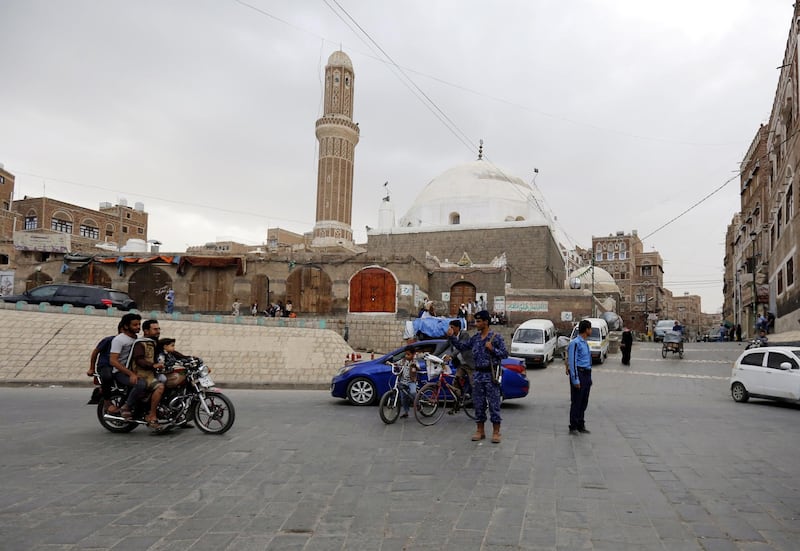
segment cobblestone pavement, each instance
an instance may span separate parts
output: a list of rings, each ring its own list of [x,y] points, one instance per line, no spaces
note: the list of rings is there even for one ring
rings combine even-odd
[[[141,428],[128,435],[109,434],[96,422],[93,407],[84,405],[90,391],[72,388],[0,388],[2,491],[0,495],[0,545],[1,549],[230,550],[268,549],[329,550],[537,549],[544,550],[795,550],[800,548],[800,464],[797,460],[800,407],[757,401],[739,405],[731,400],[726,383],[732,361],[742,349],[735,343],[686,345],[686,359],[660,359],[660,348],[652,344],[635,345],[632,367],[621,366],[617,357],[596,368],[587,421],[591,435],[568,435],[568,389],[561,363],[530,372],[532,396],[504,404],[503,443],[470,442],[473,426],[464,415],[447,416],[435,427],[422,427],[412,418],[387,426],[380,421],[376,408],[357,408],[333,399],[325,391],[229,390],[238,412],[235,426],[223,436],[204,435],[196,429],[153,435]]]

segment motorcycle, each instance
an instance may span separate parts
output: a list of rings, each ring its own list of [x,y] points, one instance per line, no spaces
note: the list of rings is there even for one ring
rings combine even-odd
[[[756,339],[751,340],[745,348],[745,350],[767,346],[767,342],[765,342],[765,339],[756,338]]]
[[[210,370],[200,358],[190,357],[178,361],[173,371],[185,374],[185,381],[176,387],[166,389],[157,407],[158,424],[162,427],[158,431],[166,431],[193,421],[202,432],[213,434],[221,434],[227,432],[233,425],[235,418],[235,409],[230,399],[215,388],[214,382],[209,375]],[[146,425],[145,417],[149,411],[149,400],[140,401],[136,403],[131,412],[131,418],[126,418],[119,414],[111,414],[106,411],[101,389],[99,375],[94,376],[95,387],[89,405],[97,404],[97,419],[104,428],[115,433],[127,433],[142,425]],[[114,381],[111,387],[111,404],[120,407],[125,404],[130,388],[119,385]]]

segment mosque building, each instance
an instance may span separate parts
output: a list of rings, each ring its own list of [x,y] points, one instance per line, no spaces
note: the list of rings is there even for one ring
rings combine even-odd
[[[342,50],[331,53],[325,68],[324,110],[314,129],[319,145],[315,227],[304,236],[271,227],[265,249],[243,250],[232,245],[190,247],[184,255],[106,255],[87,249],[79,261],[67,256],[38,257],[14,268],[18,291],[31,287],[35,275],[55,280],[98,282],[129,292],[142,309],[159,308],[163,298],[151,289],[175,289],[175,309],[184,313],[228,313],[234,298],[248,305],[291,301],[297,314],[313,316],[386,316],[399,319],[415,314],[422,301],[433,301],[438,314],[455,315],[462,303],[478,301],[490,310],[506,313],[511,323],[537,316],[569,322],[564,312],[587,315],[596,297],[566,288],[567,274],[578,267],[574,250],[556,224],[534,182],[529,184],[485,159],[482,143],[475,160],[448,169],[430,181],[405,213],[397,219],[388,193],[377,209],[378,224],[368,231],[365,245],[353,242],[352,219],[355,149],[359,141],[359,126],[353,119],[355,73],[352,62]]]

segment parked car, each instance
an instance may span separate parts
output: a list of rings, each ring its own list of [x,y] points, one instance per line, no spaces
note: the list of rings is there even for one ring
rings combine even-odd
[[[509,352],[526,360],[526,365],[540,365],[544,367],[555,358],[558,336],[552,321],[545,319],[531,319],[521,324],[516,330],[513,335]]]
[[[654,341],[659,342],[663,340],[665,331],[671,331],[675,324],[675,320],[661,320],[656,323],[654,330]]]
[[[99,309],[106,309],[112,307],[125,311],[138,308],[136,303],[127,293],[113,289],[90,285],[69,283],[70,284],[53,284],[43,285],[27,291],[20,295],[11,295],[1,297],[4,302],[14,303],[24,301],[30,304],[48,303],[55,306],[70,304],[77,307],[92,306]]]
[[[746,402],[751,397],[793,402],[800,403],[800,348],[788,346],[768,346],[744,351],[734,364],[730,380],[731,397],[738,402]]]
[[[331,395],[336,398],[346,399],[352,404],[360,406],[374,404],[391,386],[393,379],[391,368],[387,362],[397,362],[403,358],[406,345],[390,353],[374,359],[357,362],[346,365],[331,379]],[[503,399],[514,399],[526,397],[529,392],[529,382],[526,375],[524,359],[516,358],[508,358],[502,361],[503,369],[501,388]],[[437,346],[447,341],[441,339],[417,341],[410,345],[416,353],[433,352]],[[421,384],[427,383],[427,376],[424,369],[421,373]]]

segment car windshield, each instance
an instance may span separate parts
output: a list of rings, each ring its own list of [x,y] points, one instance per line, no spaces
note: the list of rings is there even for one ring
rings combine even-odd
[[[588,340],[593,341],[600,341],[601,339],[600,329],[598,328],[592,327],[592,332],[588,339]]]
[[[544,344],[544,331],[541,329],[519,329],[513,340],[520,343],[537,344]]]

